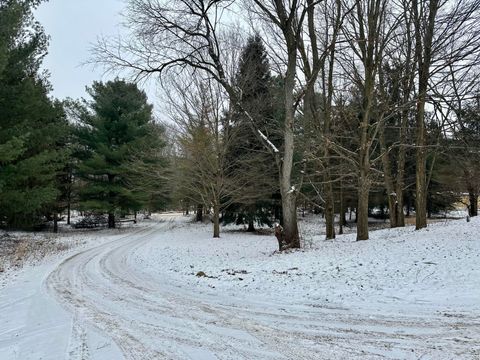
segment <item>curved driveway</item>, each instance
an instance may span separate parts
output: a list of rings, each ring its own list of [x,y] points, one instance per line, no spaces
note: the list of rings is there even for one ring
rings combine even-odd
[[[168,231],[174,231],[175,222],[173,218],[133,233],[128,236],[79,253],[65,260],[46,279],[47,288],[74,317],[71,338],[72,347],[69,356],[76,359],[89,359],[87,328],[92,326],[115,342],[126,359],[347,359],[355,358],[370,359],[388,358],[393,359],[475,359],[479,354],[480,320],[476,319],[449,318],[440,315],[436,318],[409,317],[394,315],[365,314],[350,309],[290,306],[287,299],[281,302],[266,303],[254,298],[247,302],[196,294],[194,289],[186,289],[169,281],[165,274],[145,274],[130,264],[129,257],[136,250],[152,241],[164,241],[166,246],[175,246],[168,242]]]

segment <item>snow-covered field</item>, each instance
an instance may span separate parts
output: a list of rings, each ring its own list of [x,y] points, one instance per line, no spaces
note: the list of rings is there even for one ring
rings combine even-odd
[[[412,227],[371,231],[371,241],[355,242],[355,234],[339,236],[333,241],[325,241],[321,235],[314,235],[318,226],[312,219],[300,224],[308,249],[283,253],[276,253],[276,241],[273,235],[249,234],[230,228],[223,232],[221,239],[211,239],[211,226],[193,224],[180,215],[164,215],[159,223],[146,223],[128,232],[102,232],[89,234],[81,247],[69,250],[69,254],[50,257],[40,265],[27,267],[13,275],[10,271],[0,277],[0,335],[0,359],[336,359],[480,359],[480,219],[439,222],[422,231],[414,231]]]
[[[168,242],[151,242],[135,251],[130,260],[132,266],[141,267],[148,272],[161,272],[180,286],[211,294],[222,294],[237,297],[262,297],[269,301],[287,299],[289,304],[310,304],[314,306],[329,306],[402,311],[430,312],[437,309],[449,309],[454,312],[480,311],[480,225],[478,221],[467,223],[463,221],[431,224],[429,228],[418,232],[411,227],[373,231],[369,241],[355,242],[355,234],[339,236],[333,241],[324,241],[324,236],[316,236],[310,240],[309,249],[283,254],[275,252],[277,244],[273,236],[246,235],[237,231],[223,232],[221,240],[211,239],[211,227],[186,224],[178,225],[169,235]],[[313,223],[303,225],[303,231],[312,233]],[[194,276],[200,271],[204,272],[208,277]]]

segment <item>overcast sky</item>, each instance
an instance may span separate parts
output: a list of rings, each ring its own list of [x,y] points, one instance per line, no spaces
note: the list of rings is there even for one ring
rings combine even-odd
[[[45,60],[44,67],[50,71],[51,75],[50,79],[54,88],[53,95],[58,98],[63,99],[67,97],[75,98],[86,97],[85,86],[90,86],[94,80],[107,80],[113,76],[103,77],[102,69],[93,69],[91,65],[80,65],[90,58],[89,50],[99,35],[110,36],[118,35],[122,30],[119,25],[121,21],[120,13],[124,6],[124,0],[49,0],[48,2],[42,3],[36,12],[36,18],[44,27],[47,34],[51,37],[48,55]],[[152,90],[148,92],[150,102],[154,102]]]

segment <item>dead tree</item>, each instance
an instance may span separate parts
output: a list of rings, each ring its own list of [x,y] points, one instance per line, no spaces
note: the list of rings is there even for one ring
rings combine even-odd
[[[283,227],[279,224],[276,224],[274,228],[274,232],[275,236],[276,237],[278,242],[279,250],[280,251],[286,250],[288,248],[288,244],[285,239],[285,235]]]

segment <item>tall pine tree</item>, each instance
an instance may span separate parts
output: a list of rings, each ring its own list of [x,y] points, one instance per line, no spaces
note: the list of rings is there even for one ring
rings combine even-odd
[[[236,85],[241,91],[243,108],[249,112],[255,122],[238,109],[233,109],[232,121],[235,140],[230,147],[228,155],[233,164],[232,171],[235,177],[243,178],[244,189],[239,197],[230,205],[225,213],[224,222],[247,223],[249,231],[254,231],[254,223],[265,224],[270,224],[275,195],[279,193],[278,186],[278,170],[272,157],[254,129],[260,129],[276,146],[280,148],[281,136],[279,129],[279,117],[275,110],[274,82],[271,76],[267,53],[260,36],[257,34],[250,37],[241,55],[235,80]]]
[[[33,19],[32,10],[41,1],[32,1],[0,0],[0,184],[0,221],[7,226],[23,227],[38,224],[54,207],[59,195],[57,176],[64,165],[66,156],[62,141],[67,131],[66,121],[61,106],[52,102],[48,95],[50,88],[47,77],[39,70],[47,49],[48,40],[41,26]]]
[[[132,168],[132,161],[148,163],[152,161],[152,155],[143,155],[138,149],[154,149],[164,146],[158,135],[158,128],[154,125],[152,115],[152,106],[148,104],[146,94],[135,85],[119,79],[105,83],[95,82],[88,92],[93,99],[80,117],[80,125],[78,129],[78,140],[82,150],[81,154],[82,158],[78,168],[82,186],[80,190],[80,209],[108,214],[108,224],[110,228],[115,227],[115,217],[118,212],[139,211],[151,198],[149,192],[132,185],[132,173],[138,172],[141,167]],[[150,169],[150,165],[145,168]]]

